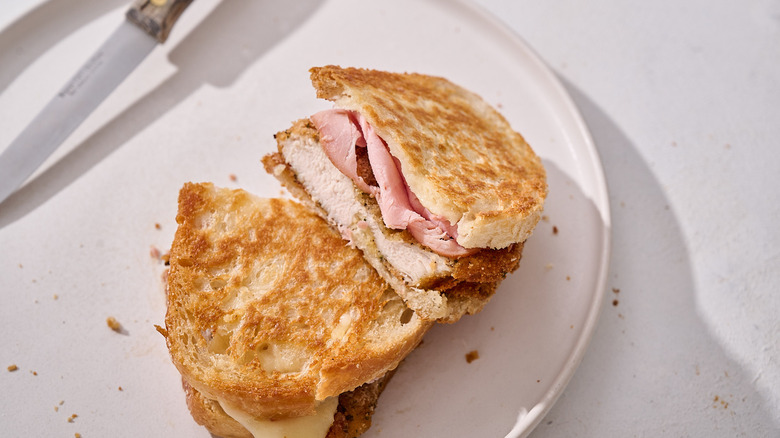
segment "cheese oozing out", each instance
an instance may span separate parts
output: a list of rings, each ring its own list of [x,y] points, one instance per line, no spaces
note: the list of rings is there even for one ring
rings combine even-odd
[[[332,424],[338,405],[338,396],[328,398],[319,404],[314,415],[276,420],[261,420],[222,400],[217,400],[225,412],[250,432],[256,438],[325,438]]]

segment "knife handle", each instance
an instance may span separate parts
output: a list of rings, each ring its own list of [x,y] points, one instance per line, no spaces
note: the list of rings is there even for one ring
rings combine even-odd
[[[179,17],[193,0],[135,0],[126,14],[127,19],[140,27],[160,43],[164,43],[168,36],[173,26]]]

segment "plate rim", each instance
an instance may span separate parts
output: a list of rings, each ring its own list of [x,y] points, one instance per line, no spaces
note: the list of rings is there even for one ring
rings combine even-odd
[[[611,224],[611,213],[608,188],[601,158],[592,135],[578,107],[554,71],[528,43],[504,22],[472,0],[455,0],[459,6],[467,9],[479,19],[496,28],[534,63],[533,68],[543,75],[548,85],[562,103],[570,120],[575,127],[588,155],[588,166],[578,166],[579,170],[590,169],[588,177],[592,179],[592,187],[596,192],[589,193],[589,197],[596,207],[603,225],[603,231],[598,252],[598,272],[595,278],[594,299],[588,309],[584,325],[561,372],[537,404],[520,417],[505,438],[523,438],[528,436],[549,412],[570,382],[583,359],[594,334],[603,309],[611,254],[612,239]],[[429,0],[440,4],[448,3],[451,8],[453,3],[436,0]]]

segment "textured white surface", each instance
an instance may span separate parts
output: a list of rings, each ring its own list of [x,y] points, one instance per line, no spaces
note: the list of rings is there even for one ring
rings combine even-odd
[[[588,180],[562,138],[537,136],[536,118],[517,102],[539,100],[534,90],[501,88],[514,75],[526,74],[513,59],[497,60],[512,44],[473,48],[489,30],[470,24],[456,7],[430,25],[420,20],[443,6],[437,2],[425,3],[417,15],[400,13],[398,7],[373,6],[379,13],[354,21],[353,28],[376,30],[350,34],[349,28],[329,29],[323,19],[339,19],[339,7],[314,1],[289,2],[284,10],[264,2],[199,0],[181,20],[166,48],[157,51],[51,159],[19,196],[0,206],[0,314],[5,337],[0,342],[0,426],[11,435],[156,436],[208,436],[187,416],[176,375],[151,324],[161,323],[160,265],[149,256],[149,245],[165,250],[173,233],[176,190],[184,180],[203,180],[277,196],[279,186],[260,170],[258,149],[272,148],[270,135],[295,118],[328,106],[314,99],[303,70],[314,64],[354,61],[358,50],[361,64],[429,71],[443,68],[451,78],[480,92],[536,140],[557,189],[550,205],[551,219],[569,220],[566,199],[588,200],[593,194],[571,182]],[[556,71],[587,122],[602,160],[610,192],[613,253],[603,311],[586,356],[564,393],[531,436],[779,436],[780,420],[780,231],[774,220],[780,216],[780,149],[780,5],[775,1],[595,2],[478,0],[523,39]],[[544,361],[497,361],[509,340],[547,355],[556,349],[537,334],[521,328],[562,318],[553,334],[571,343],[567,318],[539,288],[519,296],[501,295],[478,317],[435,331],[389,387],[371,436],[393,436],[406,426],[405,436],[429,436],[431,424],[452,437],[460,423],[481,426],[479,436],[503,436],[518,414],[512,401],[541,395],[551,382],[537,383],[536,375],[517,376],[518,369],[527,366],[540,375],[557,375]],[[6,1],[0,9],[0,146],[8,143],[60,84],[50,79],[51,70],[74,71],[114,27],[126,1]],[[564,246],[571,230],[562,226],[558,240],[540,234],[527,250],[521,273],[536,274],[541,285],[566,284],[555,267],[568,263]],[[329,31],[381,46],[374,52],[330,44]],[[521,326],[506,309],[514,304],[538,309]],[[392,28],[407,32],[418,41],[381,39]],[[122,322],[125,332],[119,335],[105,328],[109,313]],[[433,417],[406,425],[391,420],[412,417],[418,410]],[[481,358],[466,367],[462,353],[478,347]],[[524,287],[520,276],[512,276],[505,290]],[[419,395],[446,386],[452,393]],[[487,407],[493,417],[470,418]],[[13,362],[21,368],[13,374],[4,370]],[[440,42],[468,38],[462,46]],[[448,365],[433,373],[428,370],[440,362]],[[454,394],[469,394],[452,406]]]
[[[177,192],[185,181],[212,181],[221,186],[242,187],[264,197],[283,194],[277,180],[261,171],[260,157],[276,149],[272,134],[299,118],[331,105],[316,99],[307,75],[309,66],[335,63],[442,75],[477,92],[499,107],[543,157],[551,190],[544,210],[548,218],[526,245],[520,270],[508,277],[487,309],[454,325],[436,327],[397,373],[382,397],[372,428],[365,436],[449,436],[454,437],[526,435],[551,407],[580,363],[597,321],[605,289],[609,234],[609,202],[596,151],[573,104],[553,74],[529,50],[491,18],[462,3],[440,0],[383,3],[351,0],[272,3],[199,0],[185,13],[167,44],[155,50],[47,162],[25,186],[0,206],[0,290],[4,291],[0,320],[5,331],[0,350],[0,363],[16,364],[20,370],[0,373],[4,397],[0,403],[0,419],[9,435],[46,435],[77,432],[85,436],[206,436],[188,414],[177,375],[154,325],[163,319],[162,263],[149,255],[151,246],[164,253],[173,235]],[[8,142],[68,76],[122,18],[122,6],[47,1],[19,17],[0,32],[0,65],[7,66],[0,96],[0,144]],[[116,317],[125,329],[117,335],[105,325],[107,316]],[[479,350],[480,360],[470,364],[465,357],[470,350]],[[79,416],[68,423],[68,413]]]
[[[780,187],[780,2],[767,0],[733,1],[666,0],[640,3],[600,0],[590,2],[478,0],[531,45],[561,77],[588,124],[602,158],[609,187],[613,222],[613,248],[609,287],[621,292],[610,292],[596,334],[582,364],[566,391],[532,436],[723,436],[780,437],[780,225]]]

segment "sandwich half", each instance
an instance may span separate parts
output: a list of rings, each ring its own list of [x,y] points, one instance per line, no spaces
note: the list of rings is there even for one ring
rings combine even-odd
[[[336,227],[342,236],[362,251],[366,259],[422,319],[452,322],[481,310],[504,277],[518,267],[524,243],[540,219],[547,193],[546,174],[539,157],[499,113],[477,95],[445,79],[426,75],[326,66],[309,70],[318,97],[333,101],[336,107],[294,122],[292,127],[276,134],[278,152],[263,157],[264,169],[279,179],[288,190]]]
[[[167,310],[163,332],[174,364],[182,376],[192,417],[215,435],[229,437],[259,436],[268,437],[336,437],[359,434],[370,425],[370,414],[383,385],[402,359],[417,346],[431,324],[408,309],[390,286],[366,263],[359,251],[346,245],[342,238],[325,221],[300,204],[291,200],[258,198],[243,191],[217,188],[210,184],[187,184],[180,190],[176,232],[170,254],[170,267],[167,279]]]

